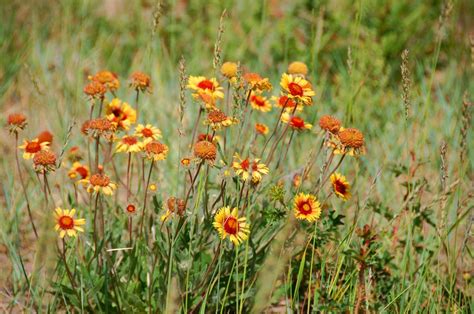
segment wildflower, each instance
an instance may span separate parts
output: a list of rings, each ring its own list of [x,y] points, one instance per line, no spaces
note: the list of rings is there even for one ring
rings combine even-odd
[[[218,232],[221,239],[225,239],[227,236],[231,240],[233,244],[237,246],[248,238],[250,232],[249,228],[250,228],[249,224],[246,221],[246,217],[238,217],[238,208],[233,208],[231,212],[230,206],[226,206],[219,209],[214,218],[213,225]]]
[[[213,134],[201,133],[199,134],[198,134],[197,138],[197,142],[201,141],[205,141],[214,142],[214,137],[211,135]]]
[[[83,92],[87,95],[88,95],[91,100],[94,99],[104,99],[104,98],[106,91],[106,87],[101,83],[96,81],[92,81],[84,87]]]
[[[313,222],[320,218],[321,210],[320,204],[317,200],[315,196],[311,194],[300,193],[294,197],[294,205],[293,210],[296,218],[302,220],[304,219],[310,222]]]
[[[231,79],[236,77],[238,69],[238,67],[237,63],[231,62],[227,62],[223,63],[220,70],[222,75],[224,75],[226,78]]]
[[[243,75],[243,78],[248,85],[251,90],[259,92],[267,90],[268,91],[272,89],[272,84],[269,82],[268,78],[262,78],[259,74],[255,73],[248,72]]]
[[[80,179],[88,179],[89,177],[90,172],[88,167],[85,165],[83,165],[79,162],[74,162],[72,167],[71,168],[68,173],[69,178],[74,179],[80,177]]]
[[[204,161],[205,160],[209,161],[210,162],[214,162],[216,158],[217,153],[217,149],[215,145],[211,142],[205,140],[203,141],[198,141],[194,146],[194,153],[195,157],[199,158]]]
[[[35,154],[41,151],[48,150],[48,144],[44,142],[40,144],[38,139],[34,139],[30,141],[24,140],[22,145],[17,148],[19,148],[24,150],[23,155],[23,157],[25,160],[33,158]]]
[[[165,213],[160,218],[162,222],[164,222],[168,220],[172,214],[176,212],[181,218],[184,214],[186,208],[185,207],[186,205],[184,200],[182,199],[177,199],[174,197],[170,197],[167,201],[167,209]]]
[[[280,84],[285,94],[290,98],[294,99],[299,102],[305,105],[312,105],[312,98],[315,94],[310,83],[302,77],[296,76],[289,74],[283,73]]]
[[[362,132],[357,129],[353,128],[342,129],[342,127],[337,136],[342,147],[336,153],[346,153],[352,156],[356,156],[360,154],[365,154],[364,137]]]
[[[33,164],[36,172],[43,173],[53,171],[56,169],[56,155],[52,152],[48,150],[42,150],[35,154],[34,155],[33,160]]]
[[[308,68],[306,64],[302,62],[296,61],[291,63],[290,63],[288,67],[288,73],[290,74],[306,76],[308,72]]]
[[[144,124],[138,124],[135,129],[135,131],[134,135],[145,139],[145,141],[154,140],[158,140],[156,139],[161,138],[161,131],[157,128],[153,126],[150,124],[142,125]]]
[[[255,129],[257,133],[263,135],[267,135],[269,131],[269,129],[267,125],[260,123],[256,123],[255,125]]]
[[[42,132],[37,136],[37,137],[40,144],[42,143],[46,143],[49,145],[51,145],[53,141],[53,134],[46,130]]]
[[[148,159],[156,161],[167,159],[166,158],[169,150],[167,145],[161,143],[157,141],[154,141],[147,143],[144,148],[145,156]]]
[[[101,193],[105,195],[113,195],[114,191],[117,187],[116,183],[111,182],[110,178],[105,174],[103,172],[100,166],[99,172],[93,175],[89,178],[81,180],[77,182],[84,184],[86,188],[88,193],[92,193],[96,194]]]
[[[183,158],[181,160],[181,165],[185,166],[183,167],[188,167],[190,164],[191,163],[191,159],[187,157]]]
[[[298,104],[297,104],[295,100],[285,95],[283,95],[279,97],[273,97],[271,98],[275,101],[275,105],[280,108],[284,108],[286,112],[293,112],[296,105],[296,110],[301,111],[303,110],[303,106]]]
[[[64,209],[64,210],[59,207],[58,206],[55,210],[54,216],[56,221],[55,230],[59,232],[59,237],[63,239],[66,235],[74,238],[77,234],[77,232],[85,232],[81,226],[85,225],[85,219],[78,219],[74,218],[75,213],[75,209],[67,210],[69,209]]]
[[[13,113],[9,115],[8,114],[7,120],[8,128],[10,133],[16,133],[21,130],[25,130],[24,129],[27,125],[27,120],[26,116],[20,113]]]
[[[134,124],[136,121],[136,112],[128,103],[124,102],[117,98],[115,98],[107,105],[106,109],[107,119],[116,125],[116,127],[121,129],[128,130],[131,124]]]
[[[297,116],[290,116],[290,114],[286,112],[282,114],[281,119],[282,122],[288,124],[293,129],[298,130],[296,131],[301,131],[312,128],[312,124],[307,123],[301,118]]]
[[[319,121],[319,125],[322,129],[334,134],[338,133],[341,127],[341,123],[339,120],[332,116],[328,115],[325,115],[321,117]]]
[[[242,177],[242,180],[246,181],[251,178],[253,183],[257,184],[261,181],[263,176],[269,173],[269,169],[264,163],[259,163],[260,159],[255,159],[251,161],[247,158],[242,160],[238,154],[235,154],[233,163],[232,167],[237,175]]]
[[[125,208],[126,213],[130,215],[132,215],[136,213],[136,206],[132,204],[128,204]]]
[[[271,111],[272,107],[271,103],[266,99],[268,98],[252,93],[250,97],[250,103],[253,109],[263,112],[267,112]]]
[[[210,111],[209,110],[208,116],[204,123],[208,125],[214,130],[219,130],[226,127],[230,126],[238,122],[237,121],[236,119],[232,117],[228,117],[225,113],[218,109],[214,109]]]
[[[301,175],[297,174],[296,173],[293,177],[292,182],[292,184],[294,188],[298,188],[301,184]]]
[[[131,76],[131,78],[130,87],[134,88],[137,91],[145,92],[146,91],[151,92],[151,81],[150,76],[146,75],[145,73],[136,71]]]
[[[157,189],[157,185],[153,183],[149,185],[149,190],[153,192],[155,192]]]
[[[211,99],[224,98],[223,88],[219,86],[219,84],[215,78],[208,79],[202,76],[190,76],[188,82],[187,88],[188,88],[193,90],[197,92],[192,96],[199,99],[201,95],[211,96]]]
[[[116,128],[115,128],[114,124],[107,119],[105,118],[99,118],[88,121],[87,125],[85,129],[85,133],[94,138],[100,137],[101,136],[109,140],[112,140],[113,136],[114,133]]]
[[[334,192],[335,192],[336,196],[346,201],[351,198],[350,186],[346,179],[346,177],[338,173],[334,173],[330,177]]]
[[[103,84],[107,89],[113,92],[119,88],[120,84],[118,77],[115,73],[108,71],[105,70],[97,72],[94,76],[88,76],[89,80]]]
[[[142,151],[144,143],[140,142],[136,136],[124,135],[119,141],[116,146],[116,152],[136,153]]]
[[[81,157],[80,151],[78,146],[73,146],[68,150],[67,155],[68,160],[74,163],[75,162],[82,160],[82,155]]]

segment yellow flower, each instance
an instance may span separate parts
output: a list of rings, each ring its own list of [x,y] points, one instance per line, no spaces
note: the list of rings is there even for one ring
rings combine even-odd
[[[146,140],[156,140],[162,137],[161,135],[161,131],[157,128],[153,126],[150,124],[142,125],[144,124],[138,124],[135,129],[135,131],[134,135],[140,137],[142,137]]]
[[[259,74],[250,72],[243,74],[243,78],[250,88],[251,90],[259,92],[267,90],[268,91],[272,89],[272,84],[270,83],[268,78],[262,78]]]
[[[296,130],[299,131],[307,130],[312,128],[312,124],[307,123],[301,118],[297,116],[290,116],[290,114],[286,112],[282,114],[281,119],[282,122],[288,124],[291,128]]]
[[[157,185],[153,183],[151,185],[150,183],[149,189],[150,191],[155,192],[157,189]]]
[[[89,174],[90,174],[89,168],[85,165],[83,165],[79,162],[74,162],[72,167],[71,168],[68,173],[69,178],[74,179],[76,179],[79,175],[80,179],[85,179],[89,178]]]
[[[260,123],[256,123],[255,125],[255,129],[257,133],[263,135],[267,135],[269,131],[269,129],[267,125]]]
[[[121,129],[128,130],[131,124],[134,124],[136,121],[136,112],[128,103],[124,102],[117,98],[115,98],[107,105],[106,109],[107,119],[116,125],[116,127]]]
[[[350,185],[347,181],[345,176],[344,176],[339,173],[333,173],[330,178],[332,183],[333,189],[337,197],[338,197],[346,201],[351,198]]]
[[[246,181],[251,178],[253,183],[259,183],[262,179],[263,175],[269,174],[269,169],[264,163],[259,163],[260,159],[255,159],[251,161],[247,158],[243,160],[241,158],[238,154],[234,154],[234,160],[232,166],[237,176],[241,176],[242,180]]]
[[[271,103],[268,101],[266,97],[261,96],[254,93],[252,93],[250,97],[250,103],[253,109],[263,112],[267,112],[271,111],[272,107]]]
[[[84,230],[81,226],[85,225],[85,219],[74,219],[75,209],[67,210],[69,209],[63,209],[56,207],[54,215],[56,221],[55,230],[59,232],[60,238],[64,238],[66,235],[74,238],[77,234],[77,232],[84,232]]]
[[[249,228],[250,228],[249,224],[246,221],[246,217],[238,217],[238,208],[233,208],[231,212],[230,206],[226,206],[219,209],[214,218],[213,225],[218,232],[221,239],[225,239],[227,236],[232,241],[234,245],[237,245],[249,238],[248,237],[250,232]]]
[[[23,145],[19,146],[20,149],[24,150],[23,154],[23,158],[27,160],[33,158],[35,154],[41,151],[49,150],[49,146],[47,142],[40,143],[38,139],[34,139],[30,141],[26,140],[23,141]]]
[[[147,159],[157,161],[166,159],[169,150],[167,145],[161,143],[157,141],[153,141],[146,144],[144,147],[145,156]]]
[[[310,83],[302,77],[289,74],[283,73],[280,83],[284,93],[290,98],[294,99],[301,103],[305,105],[312,105],[312,98],[315,94]]]
[[[88,76],[89,80],[101,83],[102,84],[108,89],[111,91],[114,91],[118,89],[120,85],[120,83],[118,79],[118,77],[115,73],[105,70],[97,72],[94,76]]]
[[[229,79],[236,77],[238,69],[238,67],[237,63],[231,62],[227,62],[223,63],[220,70],[222,75]]]
[[[88,193],[95,193],[93,194],[101,193],[105,195],[113,195],[114,191],[117,187],[116,183],[112,183],[109,177],[103,173],[100,172],[93,175],[89,178],[80,180],[78,182],[83,184],[86,188]]]
[[[201,95],[208,96],[212,99],[216,99],[218,98],[223,99],[224,97],[223,88],[219,86],[219,84],[215,78],[208,79],[202,76],[189,76],[187,88],[188,88],[193,90],[197,92],[193,94],[193,97],[200,98],[204,100]]]
[[[290,63],[288,67],[288,73],[291,74],[306,76],[308,72],[308,68],[306,64],[302,62],[296,61],[291,63]]]
[[[143,149],[144,143],[140,142],[136,136],[124,135],[119,141],[116,146],[116,152],[136,153],[142,151]]]
[[[219,130],[237,123],[237,119],[236,119],[232,117],[228,117],[225,113],[218,109],[213,109],[209,111],[207,119],[204,122],[204,124],[208,125],[214,130]]]
[[[300,193],[294,197],[294,205],[293,209],[296,219],[306,220],[310,222],[313,222],[320,218],[321,210],[320,204],[314,195],[302,193]]]

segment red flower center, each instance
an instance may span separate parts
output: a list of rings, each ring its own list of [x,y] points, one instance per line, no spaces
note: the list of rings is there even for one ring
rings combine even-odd
[[[335,190],[340,193],[344,195],[345,195],[346,191],[346,185],[342,182],[338,180],[336,180],[334,184],[335,186]]]
[[[252,164],[252,171],[258,171],[258,166],[257,162],[254,161]]]
[[[248,171],[250,164],[249,160],[247,159],[249,158],[246,159],[241,162],[241,166],[243,170]]]
[[[115,117],[119,117],[121,116],[123,112],[122,112],[121,108],[114,108],[112,109],[112,113]]]
[[[279,104],[281,107],[290,108],[294,107],[295,106],[295,102],[291,99],[286,96],[281,96],[279,99]]]
[[[144,128],[142,131],[142,135],[145,137],[151,137],[153,136],[153,132],[152,130],[148,128]]]
[[[251,101],[257,106],[261,107],[265,107],[265,102],[263,98],[263,97],[256,95],[255,95],[251,97]]]
[[[298,117],[292,117],[290,122],[291,126],[293,126],[295,128],[301,129],[305,127],[305,123],[303,119]]]
[[[26,152],[31,153],[35,153],[40,151],[41,149],[41,145],[37,142],[30,142],[26,145],[25,150]]]
[[[74,220],[69,216],[61,216],[59,219],[58,223],[61,229],[73,229],[74,227]]]
[[[133,204],[129,204],[126,208],[126,211],[129,213],[135,213],[136,209],[136,208]]]
[[[210,90],[214,90],[214,83],[209,80],[201,80],[203,81],[199,82],[197,86],[201,89]]]
[[[81,166],[80,166],[76,168],[76,172],[80,175],[82,179],[85,179],[88,175],[88,171],[85,167]]]
[[[233,217],[229,217],[225,220],[224,225],[224,229],[226,232],[226,233],[234,235],[237,234],[239,228],[237,219]]]
[[[132,146],[130,145],[135,145],[138,141],[135,137],[131,136],[127,136],[123,138],[122,137],[122,142],[127,145]]]
[[[291,94],[291,95],[296,96],[303,96],[303,89],[299,84],[292,82],[288,84],[288,88]]]
[[[311,205],[310,205],[308,201],[302,201],[298,206],[298,208],[301,214],[307,215],[311,213],[312,211]]]

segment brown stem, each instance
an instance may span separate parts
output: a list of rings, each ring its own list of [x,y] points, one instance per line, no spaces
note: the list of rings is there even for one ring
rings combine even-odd
[[[152,160],[150,164],[146,186],[145,185],[144,198],[143,209],[140,224],[140,232],[142,235],[143,231],[143,227],[146,210],[147,201],[149,182],[150,184],[151,175],[154,165],[155,160]]]
[[[37,231],[33,218],[32,213],[28,196],[22,174],[18,155],[18,134],[19,133],[15,132],[15,156],[17,168],[19,175],[20,182],[22,187],[22,189],[24,196],[26,202],[28,215],[32,226],[32,228],[37,239],[38,239],[38,235]]]
[[[184,207],[186,208],[188,200],[190,196],[190,193],[194,186],[194,184],[202,166],[204,162],[205,161],[201,161],[198,167],[194,176],[191,181],[191,186],[189,188],[185,198],[185,205]]]
[[[127,206],[129,202],[130,192],[130,174],[131,158],[131,154],[129,151],[128,156],[127,168],[126,181],[126,190],[127,196],[126,198],[127,202]]]
[[[197,130],[202,113],[203,110],[200,106],[199,110],[198,115],[196,119],[195,124],[194,123],[192,134],[191,147],[193,146]]]
[[[100,138],[101,137],[97,136],[95,146],[95,153],[96,151],[95,160],[95,164],[96,172],[100,171],[99,170],[99,150]]]

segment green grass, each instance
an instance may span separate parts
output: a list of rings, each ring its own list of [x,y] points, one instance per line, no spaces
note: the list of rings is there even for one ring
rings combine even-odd
[[[452,5],[438,1],[361,0],[357,1],[165,1],[156,31],[153,36],[153,12],[156,4],[151,1],[41,1],[0,1],[3,20],[0,26],[0,101],[4,118],[11,112],[24,112],[30,124],[20,138],[32,138],[46,128],[54,134],[53,150],[59,154],[68,135],[68,128],[75,122],[67,147],[80,146],[87,157],[86,140],[79,126],[88,118],[90,105],[82,91],[88,76],[104,68],[117,73],[122,84],[117,97],[134,105],[135,93],[127,87],[131,72],[140,70],[152,76],[153,92],[140,98],[140,121],[158,126],[170,151],[167,160],[157,163],[151,181],[158,185],[158,192],[149,194],[144,237],[136,237],[133,248],[129,250],[124,186],[120,186],[116,197],[104,198],[105,236],[98,240],[102,261],[94,254],[93,215],[87,195],[79,188],[79,202],[67,174],[70,164],[65,158],[63,167],[49,176],[53,199],[45,204],[43,191],[30,162],[20,160],[40,238],[36,240],[30,225],[14,159],[14,137],[1,130],[0,261],[5,270],[0,275],[0,309],[7,311],[74,312],[245,312],[275,309],[297,312],[354,312],[362,285],[366,292],[359,311],[390,313],[423,312],[473,312],[473,281],[472,277],[473,147],[472,127],[467,123],[465,159],[460,161],[463,119],[463,96],[472,101],[473,81],[472,40],[466,30],[472,29],[474,6],[467,1],[455,1]],[[316,92],[314,104],[301,115],[314,126],[311,132],[296,134],[280,170],[273,169],[257,189],[239,198],[242,181],[224,175],[221,163],[201,169],[184,218],[161,225],[160,219],[169,196],[182,197],[189,187],[180,159],[191,154],[191,133],[199,107],[187,91],[183,126],[179,122],[179,59],[184,56],[187,75],[217,76],[225,89],[227,85],[212,64],[221,13],[225,11],[221,61],[239,61],[243,69],[259,73],[270,79],[274,88],[268,95],[279,95],[279,79],[291,61],[300,60],[309,66],[308,76]],[[346,203],[330,195],[329,183],[317,194],[325,209],[317,225],[293,221],[292,198],[298,191],[313,192],[327,154],[319,154],[307,181],[298,189],[291,186],[292,175],[307,164],[312,149],[318,150],[320,143],[318,120],[324,114],[334,114],[346,125],[364,131],[368,153],[357,159],[347,157],[338,170],[351,182],[353,198]],[[226,183],[224,200],[227,205],[247,203],[246,216],[251,224],[250,239],[236,250],[227,239],[221,241],[212,225],[214,212],[212,205],[219,194],[222,177]],[[87,219],[86,231],[75,240],[67,239],[66,261],[73,274],[72,284],[60,254],[62,245],[52,230],[52,204],[66,208],[76,207],[80,216]],[[407,48],[411,83],[409,112],[407,120],[402,96],[401,54]],[[137,206],[141,208],[144,196],[140,162],[135,162],[133,185],[138,191]],[[447,188],[442,191],[440,145],[446,141]],[[270,114],[253,113],[251,120],[273,126],[278,114],[275,108]],[[117,154],[114,158],[119,174],[111,178],[125,180],[126,156]],[[229,130],[229,147],[237,144],[239,125]],[[360,231],[369,224],[371,238]],[[259,153],[263,140],[258,139],[255,150]],[[134,220],[134,227],[139,226],[139,214]],[[472,105],[466,111],[472,116]]]

